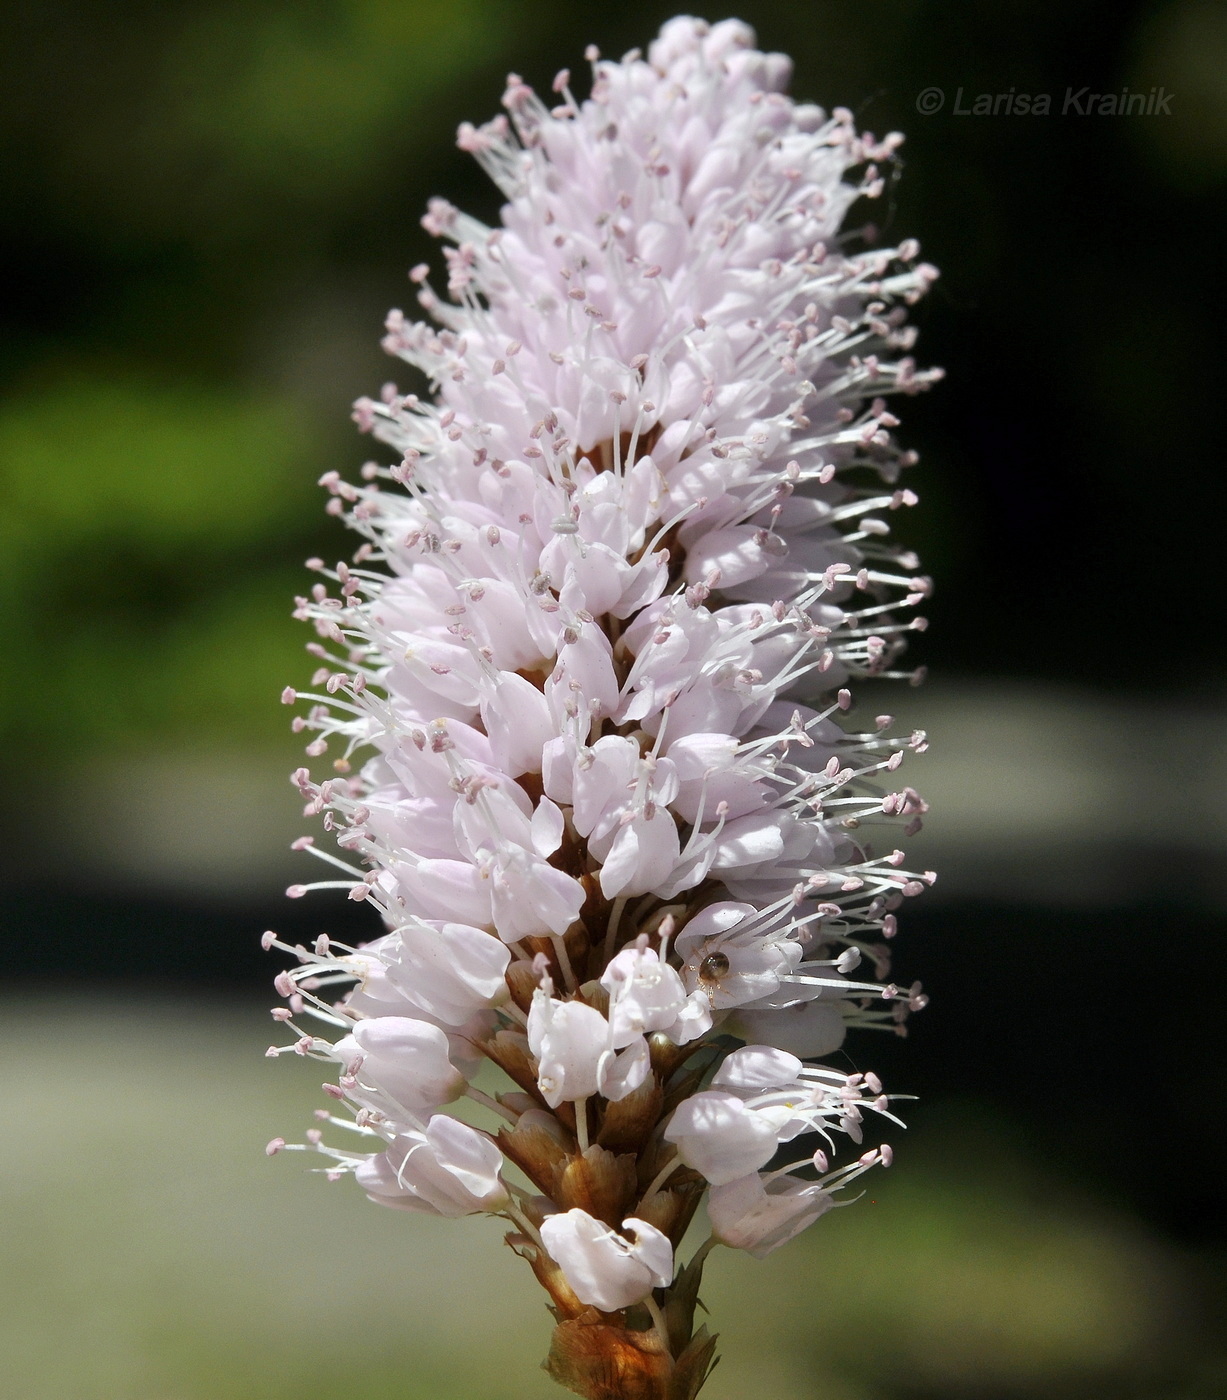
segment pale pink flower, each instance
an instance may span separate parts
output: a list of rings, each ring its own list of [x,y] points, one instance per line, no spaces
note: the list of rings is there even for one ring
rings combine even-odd
[[[624,949],[612,959],[601,976],[601,983],[610,994],[610,1018],[614,1046],[628,1045],[644,1033],[661,1032],[677,1045],[685,1044],[712,1029],[712,1017],[708,997],[700,990],[688,993],[679,973],[659,956],[656,950],[636,944]]]
[[[613,1102],[624,1098],[643,1082],[649,1069],[647,1044],[641,1032],[622,1038],[620,1052],[615,1053],[615,1029],[600,1011],[582,1002],[558,1000],[551,995],[552,988],[548,980],[534,994],[527,1022],[528,1045],[538,1064],[537,1084],[545,1101],[554,1108],[564,1101],[576,1102],[600,1093]]]
[[[501,1179],[502,1154],[486,1135],[447,1115],[436,1113],[422,1129],[402,1131],[386,1150],[359,1163],[354,1172],[356,1181],[376,1203],[450,1217],[485,1212],[498,1213],[508,1202],[508,1193]]]
[[[817,1184],[786,1178],[770,1181],[755,1173],[713,1187],[709,1194],[707,1207],[715,1238],[721,1243],[744,1250],[760,1258],[796,1236],[835,1204],[833,1196]]]
[[[551,1257],[560,1265],[568,1283],[580,1301],[610,1313],[645,1299],[654,1287],[667,1287],[673,1276],[673,1250],[668,1238],[648,1222],[632,1218],[624,1220],[619,1234],[584,1211],[577,1208],[548,1217],[542,1224],[542,1238]]]
[[[448,1036],[436,1025],[402,1016],[393,1015],[357,1021],[351,1033],[336,1041],[330,1051],[345,1069],[345,1078],[355,1081],[352,1087],[354,1098],[370,1100],[372,1106],[387,1111],[387,1101],[412,1112],[432,1110],[461,1096],[466,1086],[464,1078],[450,1061]]]

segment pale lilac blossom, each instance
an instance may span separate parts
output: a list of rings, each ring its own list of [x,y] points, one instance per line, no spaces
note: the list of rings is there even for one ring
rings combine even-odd
[[[610,1020],[614,1046],[631,1045],[643,1033],[660,1032],[677,1045],[686,1044],[709,1031],[713,1023],[709,999],[700,988],[688,993],[679,973],[646,944],[647,939],[641,935],[642,940],[614,955],[601,977],[601,984],[610,994]]]

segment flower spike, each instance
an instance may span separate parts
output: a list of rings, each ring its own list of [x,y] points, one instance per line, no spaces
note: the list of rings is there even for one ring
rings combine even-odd
[[[351,562],[308,561],[317,578],[294,612],[314,628],[315,677],[281,693],[315,765],[292,780],[340,852],[294,843],[332,867],[328,878],[289,890],[337,889],[375,909],[384,931],[364,946],[261,940],[290,959],[275,981],[286,1050],[328,1065],[327,1106],[302,1144],[268,1143],[324,1155],[329,1180],[351,1175],[375,1203],[444,1216],[495,1214],[547,1293],[557,1323],[547,1369],[589,1400],[692,1400],[712,1367],[716,1340],[694,1322],[702,1266],[715,1243],[764,1256],[825,1214],[857,1175],[892,1161],[889,1145],[864,1146],[871,1125],[899,1123],[877,1077],[821,1064],[859,1027],[903,1033],[924,992],[886,982],[899,909],[935,877],[909,870],[899,837],[917,831],[927,804],[894,771],[927,740],[852,713],[855,688],[869,677],[921,678],[902,659],[929,586],[912,554],[889,539],[896,511],[916,504],[887,396],[916,394],[940,375],[917,367],[907,313],[936,277],[911,240],[883,249],[848,223],[855,202],[877,197],[901,137],[856,132],[850,113],[791,101],[787,57],[759,52],[745,24],[676,18],[646,51],[612,62],[590,48],[591,93],[580,101],[563,69],[550,106],[513,74],[497,118],[457,136],[506,197],[497,228],[433,199],[422,223],[444,242],[445,294],[422,265],[409,274],[425,319],[390,313],[383,347],[429,381],[429,397],[390,385],[354,406],[355,422],[385,449],[351,481],[327,472],[328,508],[363,538]],[[687,1265],[676,1254],[705,1193],[713,1235]],[[464,1096],[489,1117],[478,1127],[447,1110]],[[473,1084],[483,1063],[504,1077],[496,1093]],[[359,1148],[325,1144],[333,1128],[350,1128]]]

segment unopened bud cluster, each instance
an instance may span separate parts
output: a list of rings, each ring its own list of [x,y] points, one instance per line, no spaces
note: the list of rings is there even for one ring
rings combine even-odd
[[[388,387],[354,415],[392,454],[353,484],[329,473],[330,508],[365,538],[351,563],[326,569],[296,614],[314,624],[320,668],[295,724],[331,772],[294,778],[338,849],[297,842],[330,866],[330,879],[290,889],[338,888],[376,908],[387,931],[368,945],[279,946],[294,962],[276,979],[291,1051],[332,1064],[321,1122],[357,1135],[351,1148],[319,1126],[301,1143],[384,1205],[448,1216],[496,1214],[547,1291],[558,1322],[548,1368],[588,1397],[692,1397],[710,1369],[715,1341],[692,1321],[706,1243],[683,1269],[676,1253],[703,1199],[713,1241],[763,1256],[836,1205],[838,1189],[891,1154],[862,1140],[871,1117],[894,1121],[878,1079],[820,1065],[856,1026],[900,1031],[923,995],[886,982],[897,908],[933,879],[907,870],[891,830],[914,832],[925,804],[895,771],[924,734],[896,735],[889,715],[852,723],[850,686],[863,677],[918,677],[898,664],[927,583],[888,537],[890,512],[914,504],[884,395],[916,392],[936,376],[915,367],[905,311],[935,276],[911,244],[865,251],[842,225],[853,201],[878,194],[899,138],[856,134],[850,116],[787,99],[788,59],[758,52],[745,25],[669,22],[646,54],[592,62],[592,95],[580,103],[560,73],[552,109],[513,76],[500,118],[459,135],[506,196],[499,227],[490,228],[437,199],[423,222],[448,242],[446,298],[415,268],[424,323],[391,313],[385,347],[430,382],[427,396]]]

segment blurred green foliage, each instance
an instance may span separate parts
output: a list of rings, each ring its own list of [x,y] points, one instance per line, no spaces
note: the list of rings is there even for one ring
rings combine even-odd
[[[135,251],[168,239],[206,250],[259,237],[281,256],[297,256],[305,245],[325,241],[338,224],[363,217],[344,201],[369,195],[372,182],[393,172],[444,90],[479,62],[497,55],[511,11],[485,0],[252,0],[157,6],[137,0],[102,7],[84,0],[15,1],[6,10],[2,150],[21,197],[7,219],[34,219],[60,232]]]
[[[109,540],[153,557],[173,557],[186,549],[220,552],[262,538],[292,517],[299,497],[293,477],[309,451],[299,419],[288,405],[181,383],[159,385],[130,376],[99,374],[98,367],[87,365],[55,382],[11,399],[0,421],[0,458],[4,463],[4,515],[8,561],[36,567],[41,556],[62,569],[79,552]]]
[[[346,201],[360,198],[389,167],[437,95],[476,61],[496,51],[499,37],[485,0],[312,0],[300,5],[271,0],[178,6],[174,22],[155,21],[163,40],[153,45],[94,12],[86,21],[105,30],[115,46],[148,46],[147,66],[132,84],[118,90],[107,67],[85,79],[101,88],[96,120],[83,124],[72,102],[41,140],[54,146],[63,217],[97,219],[100,232],[127,244],[165,238],[208,250],[260,240],[286,256],[327,237]]]
[[[262,339],[261,319],[284,315],[279,288],[308,278],[346,223],[357,221],[373,187],[394,177],[439,91],[499,47],[499,27],[484,0],[331,0],[305,4],[256,0],[240,5],[14,5],[4,12],[0,84],[0,152],[14,196],[1,219],[9,237],[48,249],[80,275],[70,338],[53,302],[22,322],[8,345],[10,387],[0,408],[0,642],[11,663],[0,672],[0,726],[10,743],[66,761],[83,752],[160,744],[263,743],[283,727],[271,702],[283,683],[301,675],[303,634],[287,617],[302,557],[330,535],[311,486],[346,426],[338,395],[315,403],[316,384],[273,383],[249,347]]]
[[[87,364],[10,398],[0,417],[0,646],[23,664],[0,671],[0,710],[14,739],[31,746],[53,745],[62,757],[87,749],[128,745],[166,734],[188,743],[271,733],[271,699],[286,676],[301,668],[301,639],[289,625],[287,601],[299,579],[279,562],[286,541],[307,533],[315,502],[301,477],[312,456],[303,419],[290,403],[222,387],[153,381]],[[52,704],[30,704],[31,696],[45,696]]]

